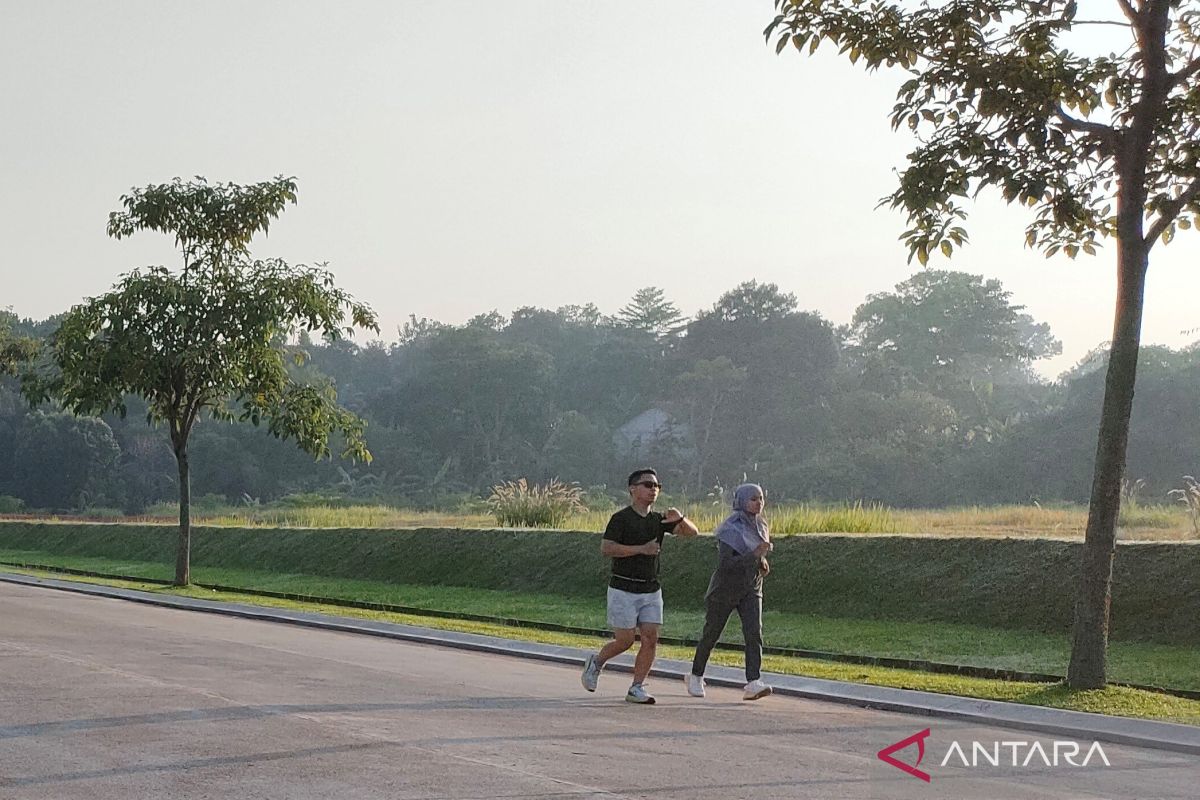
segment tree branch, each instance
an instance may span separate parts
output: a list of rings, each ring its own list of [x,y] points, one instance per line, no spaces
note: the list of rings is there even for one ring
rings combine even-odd
[[[1136,24],[1138,21],[1138,11],[1134,8],[1129,0],[1117,0],[1117,2],[1125,16],[1132,23]]]
[[[1116,130],[1111,126],[1080,119],[1072,116],[1065,111],[1059,104],[1055,113],[1065,128],[1073,132],[1088,134],[1099,138],[1111,152],[1115,152],[1116,138]]]
[[[1159,213],[1159,217],[1145,235],[1145,243],[1152,244],[1174,220],[1183,208],[1200,198],[1200,178],[1196,178],[1184,193],[1174,200],[1163,203]]]
[[[1200,56],[1192,60],[1183,68],[1169,78],[1169,85],[1173,88],[1183,83],[1198,73],[1200,73]]]

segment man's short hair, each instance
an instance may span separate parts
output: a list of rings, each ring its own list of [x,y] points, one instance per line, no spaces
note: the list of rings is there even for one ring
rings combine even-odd
[[[656,472],[654,469],[646,468],[636,470],[630,474],[627,482],[627,486],[632,486],[636,484],[644,477],[648,475],[653,476],[657,482],[658,477]]]

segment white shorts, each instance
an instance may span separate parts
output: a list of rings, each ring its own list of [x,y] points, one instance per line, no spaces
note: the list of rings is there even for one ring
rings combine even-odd
[[[607,591],[607,622],[611,629],[632,629],[644,624],[654,624],[661,625],[663,621],[663,599],[661,589],[651,593],[634,593],[616,589],[610,586]]]

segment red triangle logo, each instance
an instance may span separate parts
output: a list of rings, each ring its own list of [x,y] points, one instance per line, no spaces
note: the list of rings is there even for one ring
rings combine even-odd
[[[931,776],[917,768],[923,758],[925,749],[924,741],[930,734],[930,728],[926,729],[888,746],[877,753],[879,759],[903,771],[928,783],[931,781]],[[910,765],[895,758],[891,755],[915,743],[918,747],[918,753],[915,765]]]

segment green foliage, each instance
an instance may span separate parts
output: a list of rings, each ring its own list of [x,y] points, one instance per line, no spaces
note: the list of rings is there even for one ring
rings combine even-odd
[[[106,501],[107,477],[117,466],[122,451],[110,426],[101,419],[85,417],[81,419],[66,413],[47,413],[39,410],[25,416],[16,431],[11,454],[14,478],[12,484],[26,501],[34,507],[60,509],[91,506]]]
[[[307,493],[292,493],[279,498],[277,505],[283,508],[307,509],[312,508],[346,508],[356,504],[353,499],[345,496],[309,492]]]
[[[248,244],[257,233],[266,233],[272,220],[278,217],[287,204],[296,203],[296,186],[294,178],[280,176],[274,179],[246,186],[229,183],[210,184],[203,176],[187,183],[176,177],[171,183],[145,186],[119,198],[124,210],[111,212],[107,228],[108,235],[116,239],[125,238],[140,230],[151,230],[174,235],[176,244],[183,252],[186,269],[194,266],[221,267],[231,260],[248,255]]]
[[[1199,154],[1191,133],[1200,122],[1200,96],[1195,92],[1200,67],[1194,57],[1200,13],[1177,2],[1149,3],[1138,9],[1124,2],[1113,4],[1124,12],[1136,53],[1086,56],[1066,46],[1076,27],[1096,21],[1078,19],[1078,2],[1015,0],[982,0],[970,3],[921,4],[917,9],[887,2],[865,4],[852,0],[776,0],[777,16],[764,32],[780,51],[789,46],[810,54],[826,43],[871,70],[884,66],[905,68],[912,77],[902,85],[892,112],[892,128],[908,127],[921,136],[896,191],[883,201],[908,213],[911,227],[903,238],[911,255],[924,264],[935,250],[947,255],[966,241],[961,201],[986,188],[998,189],[1006,201],[1036,207],[1037,217],[1026,230],[1026,242],[1047,252],[1094,253],[1099,238],[1118,233],[1114,185],[1121,177],[1146,187],[1141,205],[1152,224],[1146,240],[1170,239],[1176,227],[1191,227],[1200,211]],[[1121,164],[1118,154],[1131,137],[1144,152],[1146,161]]]
[[[1078,19],[1077,0],[988,0],[912,5],[856,0],[776,0],[777,15],[764,32],[780,52],[790,45],[813,52],[826,40],[869,69],[899,65],[913,76],[900,87],[892,114],[893,129],[907,124],[919,141],[895,191],[882,202],[907,212],[909,228],[900,238],[923,266],[935,250],[948,257],[966,241],[964,199],[992,187],[1007,200],[1036,208],[1036,219],[1026,227],[1025,244],[1051,254],[1094,253],[1099,237],[1116,237],[1119,282],[1112,352],[1101,414],[1085,557],[1088,567],[1081,576],[1069,680],[1073,688],[1103,687],[1113,552],[1141,332],[1145,276],[1152,247],[1200,221],[1200,152],[1194,137],[1200,126],[1200,10],[1182,0],[1117,1],[1122,20]],[[1068,46],[1077,26],[1113,22],[1126,28],[1129,42],[1124,52],[1098,56],[1083,55]]]
[[[51,338],[48,351],[55,369],[27,376],[22,388],[33,402],[53,398],[78,415],[99,414],[114,410],[125,415],[127,395],[144,399],[149,421],[166,424],[179,471],[180,529],[177,583],[187,584],[190,503],[189,438],[202,413],[222,420],[264,421],[274,437],[293,439],[303,450],[317,457],[328,455],[331,435],[340,434],[346,456],[369,461],[362,419],[339,406],[331,383],[303,383],[293,380],[286,365],[303,361],[303,353],[286,348],[287,337],[298,332],[319,330],[330,341],[357,327],[377,330],[373,312],[336,287],[332,274],[321,268],[289,265],[281,260],[250,260],[247,244],[295,197],[295,182],[283,177],[250,186],[180,181],[134,190],[122,199],[125,211],[110,214],[108,234],[119,239],[142,229],[173,233],[183,256],[183,269],[175,274],[160,266],[130,272],[108,293],[71,308]],[[348,316],[352,327],[342,327]]]
[[[0,514],[13,514],[21,512],[25,506],[25,502],[22,498],[16,497],[10,495],[0,494]]]
[[[544,446],[541,456],[542,467],[539,471],[542,476],[567,475],[577,482],[593,485],[605,481],[615,470],[611,435],[603,426],[593,423],[578,411],[568,411],[553,421],[551,433]]]
[[[17,374],[18,366],[33,359],[38,349],[37,343],[33,338],[14,336],[12,332],[12,325],[16,320],[15,316],[7,310],[0,309],[0,376]]]
[[[536,456],[535,442],[550,428],[555,363],[548,352],[535,344],[507,339],[490,325],[474,324],[440,331],[418,344],[410,355],[404,381],[380,399],[379,411],[387,422],[405,433],[406,441],[423,453],[442,453],[434,470],[458,468],[479,480],[492,482],[513,471],[530,467]]]
[[[440,325],[406,344],[329,341],[302,331],[298,343],[285,349],[286,374],[299,386],[336,386],[338,401],[369,424],[373,462],[341,466],[262,434],[251,420],[196,425],[189,439],[190,475],[195,492],[261,499],[264,509],[286,494],[314,494],[337,506],[352,502],[449,511],[484,501],[489,485],[516,474],[538,484],[556,476],[586,486],[607,484],[616,503],[625,499],[620,480],[635,466],[647,462],[659,469],[678,506],[700,497],[716,479],[731,486],[752,475],[769,488],[773,500],[882,503],[904,507],[1086,500],[1090,480],[1095,418],[1104,386],[1102,357],[1050,386],[1027,372],[1011,344],[1038,351],[1021,327],[996,323],[1015,308],[1003,290],[959,273],[928,273],[928,281],[906,280],[877,315],[879,346],[868,352],[820,317],[798,311],[764,320],[754,313],[729,322],[710,315],[690,323],[687,335],[665,348],[649,334],[618,325],[591,307],[519,308],[502,328]],[[1128,470],[1146,479],[1145,498],[1162,499],[1193,466],[1200,435],[1188,416],[1200,387],[1200,350],[1144,347],[1139,358],[1138,404],[1132,411]],[[125,395],[127,418],[105,416],[122,455],[87,495],[135,514],[179,493],[172,446],[141,422],[152,410],[144,399]],[[19,497],[34,490],[10,455],[28,412],[11,379],[0,379],[0,492]],[[704,404],[714,362],[745,378],[720,399],[710,424]],[[959,334],[939,351],[920,336],[942,314]],[[42,476],[71,472],[65,448],[39,454]],[[20,320],[11,329],[18,337],[48,333],[58,322]],[[619,429],[649,408],[661,429]],[[340,433],[331,433],[330,450],[341,452]],[[902,349],[886,346],[890,334],[905,340]],[[1182,520],[1182,507],[1172,515],[1172,530]]]
[[[699,319],[715,319],[724,322],[752,321],[763,323],[783,318],[795,312],[797,305],[795,294],[782,292],[776,283],[759,284],[755,279],[743,283],[723,294],[718,300],[712,309],[699,315]]]
[[[128,394],[146,399],[152,421],[167,423],[178,450],[204,411],[219,419],[266,420],[269,431],[279,438],[291,438],[314,456],[328,455],[330,434],[338,430],[345,438],[347,456],[368,460],[360,419],[337,406],[332,385],[297,385],[288,374],[289,353],[279,338],[299,328],[320,330],[333,339],[342,334],[341,325],[347,310],[356,326],[372,327],[374,314],[334,286],[332,274],[319,268],[296,267],[274,260],[230,265],[218,271],[173,274],[158,266],[129,273],[112,291],[73,308],[51,340],[50,353],[59,371],[26,384],[35,400],[54,397],[77,414],[96,414],[114,410],[124,414]]]
[[[1034,322],[996,281],[960,272],[924,270],[896,286],[894,292],[873,294],[857,309],[847,331],[855,368],[864,388],[889,395],[909,391],[928,394],[949,401],[954,413],[945,429],[965,440],[996,435],[1018,409],[1033,361],[1061,352],[1061,343],[1050,334],[1048,326]]]
[[[506,481],[493,486],[488,501],[492,514],[500,525],[511,527],[560,527],[571,515],[584,509],[582,488],[575,484],[566,484],[554,479],[543,485],[529,484],[524,477],[514,481]]]
[[[621,324],[649,334],[660,340],[665,340],[678,336],[685,327],[684,317],[675,305],[666,299],[663,290],[652,286],[638,290],[629,303],[617,312],[615,319]]]
[[[686,485],[698,493],[704,487],[709,476],[706,471],[712,459],[718,425],[733,409],[739,391],[747,380],[747,370],[734,365],[731,359],[723,355],[715,359],[697,361],[692,369],[676,378],[675,392],[695,450],[694,473]]]
[[[970,380],[996,380],[1013,368],[1023,368],[1035,360],[1061,353],[1061,343],[1050,335],[1048,326],[1034,322],[1011,298],[998,281],[960,272],[925,270],[897,285],[894,293],[871,294],[856,310],[848,332],[859,356],[867,362],[891,361],[903,370],[898,377],[902,386],[912,386],[936,392],[952,391]]]
[[[28,380],[25,387],[33,401],[55,397],[76,414],[95,414],[115,410],[124,414],[129,394],[146,399],[150,420],[168,423],[176,453],[184,452],[190,431],[204,411],[220,419],[265,420],[272,435],[292,439],[312,455],[327,455],[330,435],[337,430],[345,439],[345,455],[368,460],[361,419],[337,406],[332,385],[298,385],[287,372],[288,360],[302,357],[282,344],[289,333],[318,330],[331,341],[350,330],[342,325],[348,315],[353,326],[376,329],[374,312],[335,287],[333,275],[320,267],[291,266],[280,260],[250,261],[246,249],[252,235],[265,230],[286,202],[294,202],[294,181],[282,178],[248,187],[180,181],[136,191],[121,199],[127,211],[110,215],[109,234],[119,239],[143,228],[173,233],[184,254],[184,269],[178,275],[158,266],[128,273],[110,292],[71,309],[50,341],[50,352],[57,371]]]

